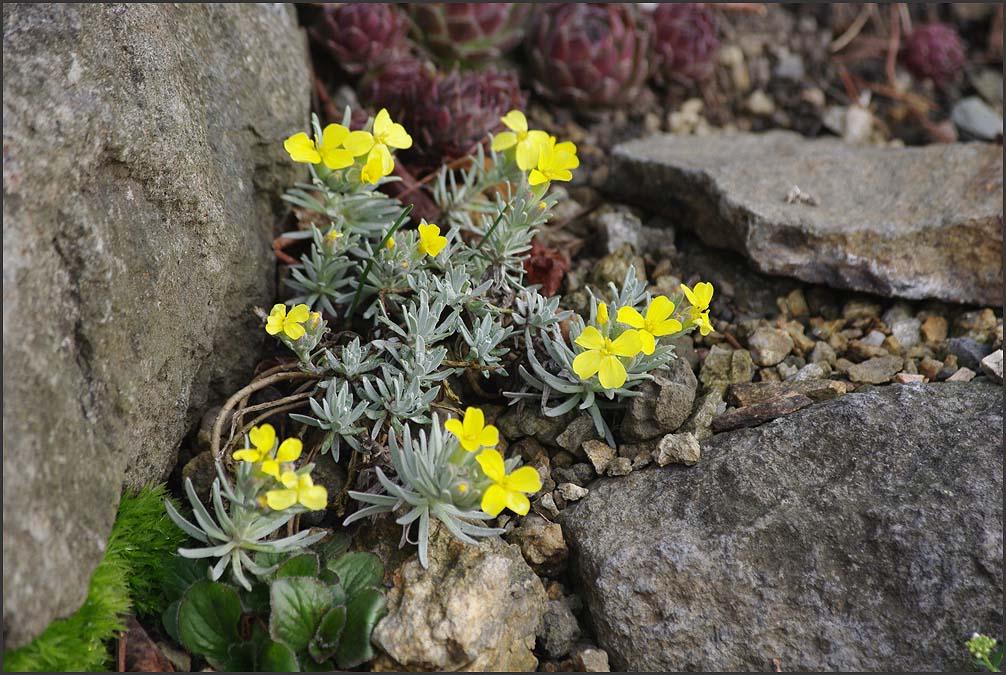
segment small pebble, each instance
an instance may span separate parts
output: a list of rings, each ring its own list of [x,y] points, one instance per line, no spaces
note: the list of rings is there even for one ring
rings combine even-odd
[[[625,457],[615,457],[609,464],[607,468],[607,475],[612,476],[625,476],[632,472],[632,460]]]
[[[969,382],[976,376],[976,372],[966,367],[962,367],[955,372],[946,381],[961,382]]]
[[[1003,349],[998,350],[987,356],[981,361],[981,368],[984,373],[995,380],[1001,383],[1003,382]]]
[[[602,441],[596,440],[587,440],[581,445],[584,451],[598,475],[603,474],[608,468],[616,454],[615,450]]]
[[[895,375],[894,380],[895,383],[903,384],[916,383],[922,383],[926,380],[925,376],[918,374],[914,374],[902,372]]]
[[[936,315],[931,315],[924,320],[920,330],[925,341],[930,344],[940,343],[946,340],[948,331],[948,325],[947,321],[944,317]]]
[[[561,483],[558,487],[558,491],[561,497],[567,501],[577,501],[583,498],[589,493],[589,489],[577,485],[572,483]]]

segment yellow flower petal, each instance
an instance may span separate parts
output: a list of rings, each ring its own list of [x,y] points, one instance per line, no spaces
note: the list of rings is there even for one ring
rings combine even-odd
[[[645,321],[642,315],[635,309],[631,307],[622,307],[618,310],[617,317],[618,322],[628,325],[635,328],[643,328],[645,325]]]
[[[574,343],[586,349],[592,349],[594,350],[603,348],[606,345],[604,339],[600,332],[594,326],[587,326],[574,341]]]
[[[557,144],[554,148],[553,161],[557,167],[564,169],[571,169],[579,167],[579,161],[576,152],[576,147],[574,143],[568,141]]]
[[[503,151],[512,147],[517,144],[517,136],[512,132],[502,132],[494,136],[491,146],[493,151],[498,152]]]
[[[233,453],[232,457],[237,461],[257,462],[260,458],[260,453],[254,449],[244,449]]]
[[[463,423],[459,419],[452,418],[445,421],[444,426],[447,431],[460,439],[464,436]]]
[[[463,423],[465,436],[472,437],[477,437],[484,427],[484,414],[480,409],[473,407],[468,407],[465,412]]]
[[[640,340],[641,350],[644,354],[649,355],[655,351],[656,341],[654,335],[646,330],[638,330],[638,336]]]
[[[598,372],[602,356],[598,350],[588,350],[576,356],[573,361],[572,365],[573,369],[577,376],[584,380],[588,380]]]
[[[651,326],[650,331],[654,336],[663,336],[676,333],[682,330],[682,324],[677,319],[669,319],[659,323],[655,326]]]
[[[530,506],[530,501],[526,496],[516,491],[508,491],[506,494],[507,502],[506,506],[513,512],[523,516],[529,512]]]
[[[627,375],[626,369],[616,356],[606,356],[601,361],[598,376],[600,383],[605,389],[616,389],[622,386],[625,382]]]
[[[386,108],[382,108],[375,117],[373,125],[373,133],[375,137],[381,137],[388,131],[393,123],[389,113]]]
[[[310,316],[310,308],[305,304],[299,304],[290,309],[286,320],[289,322],[302,323],[308,320]]]
[[[294,471],[286,471],[277,478],[286,488],[292,489],[297,487],[299,483],[299,477]]]
[[[418,249],[421,253],[435,257],[447,245],[447,238],[440,235],[440,227],[434,224],[421,224],[418,229],[420,240],[418,244]]]
[[[271,490],[266,493],[266,502],[270,509],[277,511],[282,511],[294,505],[297,501],[297,494],[296,490],[286,489],[284,490]]]
[[[386,174],[383,174],[381,157],[372,152],[368,158],[366,163],[361,171],[361,181],[370,184],[376,184]]]
[[[508,493],[500,486],[495,484],[488,487],[483,494],[481,502],[481,509],[489,515],[495,517],[506,507],[508,500]]]
[[[542,172],[537,169],[533,169],[530,173],[528,177],[529,184],[532,186],[535,186],[549,182],[549,178]]]
[[[514,470],[507,478],[505,487],[525,493],[534,493],[538,491],[542,488],[542,484],[540,476],[535,468],[528,466],[524,466]]]
[[[275,335],[282,331],[284,321],[286,314],[286,306],[280,303],[273,306],[268,317],[266,327],[266,332],[271,335]]]
[[[538,163],[542,139],[533,132],[530,132],[527,138],[517,143],[515,158],[519,168],[523,171],[527,171],[535,168]]]
[[[659,295],[652,300],[647,310],[646,317],[646,325],[653,326],[667,319],[674,312],[675,306],[665,295]]]
[[[284,333],[292,340],[298,340],[307,332],[300,323],[287,322],[284,326]]]
[[[609,315],[608,310],[606,303],[598,303],[596,319],[600,325],[604,325],[608,323],[609,319]]]
[[[288,438],[281,443],[276,454],[276,460],[282,463],[295,461],[299,458],[302,452],[302,442],[296,438]]]
[[[335,148],[337,149],[325,150],[322,151],[322,160],[326,167],[331,170],[336,170],[348,167],[353,165],[355,160],[353,154],[344,148]]]
[[[324,159],[326,152],[330,152],[340,147],[345,139],[349,135],[349,130],[344,126],[340,124],[329,124],[322,130],[322,138],[319,149]]]
[[[269,460],[263,461],[260,467],[262,472],[273,477],[278,478],[280,474],[280,464],[277,460]]]
[[[325,487],[313,485],[299,491],[298,499],[302,505],[311,510],[322,510],[326,508],[327,502],[327,491]]]
[[[343,143],[343,147],[347,150],[354,156],[360,156],[369,152],[375,143],[373,135],[367,131],[357,130],[349,133]]]
[[[261,424],[263,425],[253,427],[249,432],[249,439],[253,446],[261,453],[271,452],[276,438],[276,433],[274,427],[270,424]]]
[[[694,293],[698,301],[698,305],[704,309],[708,308],[713,296],[714,290],[712,284],[707,282],[700,282],[695,285]]]
[[[301,132],[291,136],[284,141],[284,148],[288,153],[293,161],[298,162],[316,164],[321,162],[321,157],[314,143],[306,133]]]
[[[493,447],[497,445],[499,441],[499,433],[497,428],[492,425],[487,425],[480,433],[478,436],[478,441],[480,446],[489,447]]]
[[[373,128],[373,133],[377,141],[393,148],[400,149],[409,149],[412,145],[412,139],[401,124],[396,123],[391,120],[390,115],[385,108],[380,110],[375,120]]]
[[[488,478],[494,482],[501,483],[505,478],[505,466],[504,461],[500,453],[494,449],[485,449],[475,458]]]
[[[692,290],[686,285],[682,283],[680,286],[688,301],[693,307],[697,305],[696,297]]]
[[[528,131],[528,124],[524,113],[516,109],[510,111],[500,119],[505,126],[515,132],[522,133]]]
[[[632,357],[638,354],[642,348],[640,337],[638,332],[634,330],[625,330],[618,338],[611,342],[609,349],[614,355],[625,357]]]

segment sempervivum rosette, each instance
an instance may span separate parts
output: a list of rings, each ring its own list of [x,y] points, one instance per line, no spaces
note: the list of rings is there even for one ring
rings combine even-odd
[[[344,3],[324,5],[321,18],[311,29],[311,33],[316,42],[328,50],[346,72],[358,74],[380,62],[389,60],[407,50],[406,34],[409,26],[408,18],[395,4],[381,3]]]
[[[500,58],[517,45],[524,36],[524,25],[531,6],[523,3],[415,3],[409,5],[409,12],[414,24],[414,36],[441,60],[476,63]]]
[[[719,44],[716,34],[715,16],[709,8],[695,3],[660,3],[653,12],[654,70],[657,79],[664,83],[678,82],[687,85],[707,79],[713,72],[713,56]]]
[[[649,20],[632,4],[590,4],[564,3],[540,8],[533,14],[530,38],[528,42],[529,58],[536,91],[543,96],[558,102],[597,106],[614,106],[629,102],[635,98],[648,74],[647,56],[650,40]]]
[[[942,23],[931,23],[917,28],[908,36],[902,56],[905,67],[916,77],[921,79],[930,78],[938,87],[950,82],[960,73],[965,61],[965,47],[960,37],[952,27]]]

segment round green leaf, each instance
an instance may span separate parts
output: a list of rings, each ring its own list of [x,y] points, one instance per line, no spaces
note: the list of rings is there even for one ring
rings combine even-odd
[[[314,577],[318,576],[319,570],[319,561],[317,556],[313,553],[305,553],[293,557],[286,561],[275,571],[275,578],[290,577]]]
[[[329,610],[323,618],[314,637],[308,648],[309,654],[315,661],[320,663],[330,658],[336,653],[346,621],[346,606],[338,605]]]
[[[375,588],[366,588],[355,596],[347,606],[347,620],[336,655],[336,661],[339,667],[346,669],[355,667],[374,658],[375,654],[371,642],[371,635],[376,624],[386,614],[386,601],[384,595]]]
[[[327,585],[317,579],[306,577],[284,577],[272,582],[270,596],[272,609],[269,623],[271,639],[283,643],[296,653],[305,649],[315,634],[321,619],[333,604],[332,592]]]
[[[327,569],[338,575],[347,598],[352,599],[365,588],[377,586],[382,580],[384,571],[383,564],[377,556],[368,552],[349,552],[327,563]]]
[[[263,646],[259,654],[258,665],[257,670],[261,672],[300,672],[299,663],[294,653],[286,646],[280,643],[269,640]]]
[[[229,647],[238,641],[238,624],[242,613],[239,597],[234,589],[224,584],[207,580],[200,580],[188,588],[178,609],[178,633],[182,644],[191,652],[203,656],[210,664],[219,669],[227,660]]]

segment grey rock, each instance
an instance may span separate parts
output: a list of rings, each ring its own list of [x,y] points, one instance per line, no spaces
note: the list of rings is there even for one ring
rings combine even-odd
[[[769,328],[759,328],[749,337],[748,342],[752,358],[757,365],[764,367],[776,365],[784,359],[792,350],[794,346],[793,340],[787,332],[779,329]]]
[[[993,144],[962,143],[900,148],[861,147],[833,139],[808,140],[793,132],[775,131],[766,133],[711,136],[660,135],[625,143],[614,148],[606,190],[619,199],[648,207],[695,231],[707,244],[731,248],[747,256],[762,272],[792,276],[805,281],[884,295],[918,299],[932,297],[955,302],[991,305],[1001,301],[1002,267],[1003,165],[1001,147]],[[818,205],[789,204],[783,199],[795,184],[818,200]]]
[[[576,416],[574,413],[557,417],[550,417],[541,412],[535,405],[530,405],[520,402],[507,410],[501,417],[499,421],[499,426],[504,436],[511,440],[523,437],[530,437],[545,445],[556,446],[557,438]]]
[[[510,532],[507,536],[508,541],[518,545],[524,558],[532,568],[541,574],[549,574],[560,570],[568,557],[568,550],[560,524],[549,521],[533,513],[522,519],[520,526]]]
[[[601,436],[597,431],[593,420],[589,414],[582,414],[570,422],[556,438],[556,444],[576,456],[583,456],[582,443],[588,440],[600,440]]]
[[[921,330],[921,321],[914,318],[901,319],[889,324],[892,335],[896,338],[903,348],[908,349],[918,344],[922,341]]]
[[[582,632],[567,598],[562,598],[554,600],[549,600],[543,619],[542,631],[539,636],[539,644],[546,655],[552,659],[560,659],[569,654]]]
[[[901,321],[914,318],[914,312],[910,304],[903,302],[897,302],[884,312],[882,316],[883,322],[890,327]]]
[[[698,383],[690,366],[684,359],[676,358],[667,367],[653,373],[653,379],[642,383],[638,389],[643,395],[631,398],[621,428],[622,439],[630,442],[650,439],[675,430],[683,424],[691,412]]]
[[[889,355],[885,356],[875,357],[861,363],[851,366],[848,370],[849,378],[854,382],[873,384],[881,384],[889,382],[903,367],[904,359],[898,356]]]
[[[951,119],[958,129],[964,133],[965,137],[987,141],[993,141],[1003,136],[1003,117],[998,114],[979,97],[971,96],[960,100],[954,106],[951,112]]]
[[[831,366],[837,361],[837,355],[834,349],[826,342],[816,342],[810,356],[810,360],[812,364],[817,363],[825,363]]]
[[[633,469],[633,460],[626,457],[619,456],[614,458],[609,464],[606,470],[606,474],[609,476],[624,476],[629,474]]]
[[[959,365],[970,369],[976,371],[980,369],[981,361],[993,351],[990,345],[981,343],[969,338],[952,338],[948,341],[947,348],[948,352],[956,357]]]
[[[445,528],[434,526],[431,532],[429,569],[423,569],[416,556],[410,557],[392,576],[395,584],[387,594],[388,614],[376,625],[372,640],[385,653],[372,663],[373,671],[502,671],[523,672],[536,670],[537,660],[532,653],[546,607],[547,596],[541,581],[526,564],[518,548],[497,538],[482,539],[476,546],[456,540]]]
[[[584,647],[576,651],[574,658],[574,664],[579,672],[610,672],[610,668],[607,654],[604,650],[593,647]]]
[[[712,435],[711,425],[714,418],[718,415],[723,413],[726,407],[723,397],[723,389],[713,389],[698,398],[692,415],[681,430],[694,434],[697,439],[701,441]]]
[[[754,366],[750,352],[746,350],[736,350],[720,345],[713,345],[702,364],[699,379],[707,388],[719,386],[724,387],[730,384],[748,382],[752,380],[754,373]]]
[[[885,334],[877,330],[872,330],[859,341],[863,344],[874,347],[880,347],[883,343],[885,338]]]
[[[640,244],[642,224],[638,216],[625,206],[616,205],[603,207],[591,217],[605,243],[605,252],[609,254],[614,253],[626,245],[635,251],[642,251]]]
[[[15,648],[41,632],[52,619],[75,612],[85,597],[91,572],[101,557],[122,488],[163,480],[175,461],[182,436],[198,421],[208,398],[227,395],[246,382],[266,336],[251,309],[272,302],[275,270],[270,241],[280,209],[279,194],[305,172],[284,154],[282,139],[308,125],[310,79],[304,38],[292,8],[275,5],[110,5],[4,4],[4,151],[3,246],[4,647]]]
[[[775,658],[789,671],[945,671],[969,667],[961,642],[974,631],[1000,636],[1003,630],[1002,489],[1003,395],[999,385],[944,383],[879,388],[821,403],[763,426],[719,435],[703,446],[703,461],[696,467],[643,470],[621,479],[599,481],[586,499],[564,512],[564,526],[598,640],[617,670],[771,670]]]
[[[657,446],[654,459],[659,466],[665,466],[672,463],[691,465],[697,464],[701,457],[701,451],[699,443],[694,434],[687,432],[677,434],[668,434],[661,438]]]
[[[828,373],[820,363],[810,363],[801,368],[787,380],[795,382],[802,381],[814,381],[826,377]]]
[[[982,372],[1000,383],[1003,383],[1003,350],[999,349],[983,359],[980,365]]]
[[[558,484],[557,490],[562,498],[568,502],[577,501],[589,494],[589,490],[574,483],[567,482]]]
[[[600,440],[590,440],[583,444],[584,451],[590,461],[595,472],[599,475],[604,473],[616,455],[616,450]]]

